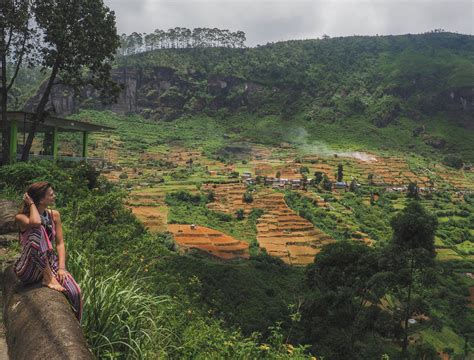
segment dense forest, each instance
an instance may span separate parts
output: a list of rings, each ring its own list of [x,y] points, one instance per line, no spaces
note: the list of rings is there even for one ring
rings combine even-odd
[[[153,33],[140,33],[134,32],[128,35],[123,33],[120,38],[120,48],[117,53],[123,56],[132,54],[166,48],[192,48],[215,47],[244,47],[246,37],[243,31],[232,32],[228,30],[223,30],[216,28],[196,28],[192,30],[182,27],[178,27],[165,31],[157,28]]]

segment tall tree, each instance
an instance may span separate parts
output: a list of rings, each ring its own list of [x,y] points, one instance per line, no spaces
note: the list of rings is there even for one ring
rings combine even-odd
[[[410,198],[417,200],[420,200],[419,189],[416,182],[410,182],[407,189],[407,197]]]
[[[402,351],[406,355],[408,344],[408,321],[411,315],[411,306],[415,275],[424,273],[433,263],[436,256],[434,243],[435,233],[438,225],[436,217],[425,210],[420,203],[416,201],[411,201],[404,210],[392,219],[391,224],[393,231],[393,235],[389,249],[397,269],[395,269],[398,275],[398,285],[405,289],[406,293],[404,321],[404,334]]]
[[[33,39],[34,32],[30,24],[30,17],[31,1],[19,0],[1,0],[0,13],[0,64],[1,70],[0,75],[1,79],[0,84],[0,111],[2,138],[2,164],[9,164],[9,135],[10,129],[7,117],[8,99],[8,93],[12,88],[22,65],[27,60],[33,62],[34,58],[32,54],[33,46]]]
[[[41,42],[43,46],[41,50],[42,56],[41,63],[44,68],[51,69],[50,75],[46,83],[32,120],[33,124],[25,145],[22,156],[23,161],[27,160],[38,124],[44,120],[45,110],[53,86],[58,79],[64,85],[70,86],[76,90],[85,85],[90,85],[97,89],[104,100],[110,100],[118,95],[119,87],[110,78],[111,62],[120,43],[120,39],[116,32],[114,12],[104,5],[102,0],[81,0],[71,1],[37,0],[33,8],[35,21],[42,34]]]
[[[145,34],[144,39],[145,47],[146,51],[153,51],[155,47],[155,37],[154,33],[148,33],[150,34]]]
[[[245,45],[246,37],[245,32],[241,31],[237,31],[235,34],[237,41],[237,47],[238,47],[242,48],[246,46]]]
[[[133,53],[139,53],[143,45],[143,41],[142,34],[135,32],[133,32],[129,37],[129,45],[131,48]]]
[[[159,29],[155,29],[154,32],[155,36],[156,46],[160,48],[163,48],[164,36],[165,32],[164,31]]]
[[[373,327],[374,321],[368,322],[366,318],[375,317],[376,320],[380,313],[377,305],[385,289],[377,279],[378,267],[378,255],[375,249],[359,243],[348,241],[340,241],[335,243],[324,246],[316,256],[313,264],[308,266],[306,272],[307,285],[311,291],[306,300],[303,307],[303,324],[306,340],[313,344],[318,351],[323,351],[328,358],[337,359],[358,358],[356,348],[356,342],[364,343],[364,336],[375,330]]]
[[[337,176],[337,180],[338,182],[342,182],[343,180],[343,165],[341,164],[338,165]]]

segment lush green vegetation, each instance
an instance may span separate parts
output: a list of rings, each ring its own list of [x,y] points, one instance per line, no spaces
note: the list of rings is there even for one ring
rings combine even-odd
[[[428,155],[442,138],[449,145],[440,150],[449,154],[455,153],[466,161],[472,161],[472,150],[469,146],[468,133],[462,133],[472,110],[463,111],[460,101],[454,102],[450,97],[450,92],[472,87],[474,83],[472,58],[474,43],[472,36],[447,33],[431,33],[419,35],[368,37],[361,36],[329,39],[282,42],[246,49],[212,48],[182,49],[161,49],[121,58],[117,66],[132,66],[146,74],[159,65],[177,70],[175,76],[190,85],[177,87],[173,90],[186,102],[183,109],[193,109],[196,102],[205,104],[198,113],[205,112],[216,118],[224,118],[226,124],[234,118],[239,124],[239,128],[245,129],[246,117],[263,117],[251,123],[256,126],[258,142],[270,143],[282,140],[288,129],[304,128],[308,133],[308,140],[317,140],[334,145],[395,149],[400,151],[409,149]],[[205,77],[217,77],[237,82],[225,93],[213,93],[208,91]],[[271,131],[260,134],[257,128],[262,124],[269,131],[267,115],[274,115]],[[244,81],[258,84],[256,90],[245,90]],[[422,136],[412,135],[412,130],[425,126]],[[160,103],[147,103],[146,107],[153,111]],[[400,131],[407,132],[402,137]]]
[[[355,359],[379,358],[385,353],[395,360],[401,355],[397,343],[404,337],[400,321],[405,319],[407,286],[411,286],[410,309],[430,318],[409,327],[409,334],[423,337],[421,345],[408,347],[413,360],[443,347],[460,357],[465,351],[464,335],[472,332],[473,313],[466,305],[467,288],[474,283],[459,272],[472,270],[471,261],[440,261],[418,262],[415,270],[410,270],[409,256],[400,256],[413,248],[401,246],[396,235],[392,240],[390,225],[375,218],[390,219],[389,212],[393,212],[390,195],[383,195],[370,206],[359,200],[365,193],[347,193],[339,200],[327,198],[334,207],[351,207],[352,213],[343,214],[380,242],[378,247],[370,248],[358,243],[345,241],[344,232],[332,234],[341,241],[326,247],[317,255],[315,263],[305,269],[290,267],[262,252],[249,260],[221,261],[200,253],[181,255],[175,252],[170,233],[148,233],[123,204],[126,194],[102,178],[90,167],[83,164],[29,162],[0,168],[1,197],[18,198],[28,183],[38,180],[50,180],[59,195],[57,205],[62,214],[67,245],[70,253],[68,266],[81,285],[85,296],[84,329],[90,345],[99,358],[152,358],[158,356],[166,358],[303,358],[311,353],[330,359],[345,359],[349,353]],[[172,192],[166,197],[171,221],[198,222],[248,240],[255,239],[255,221],[262,212],[256,211],[243,219],[211,211],[205,206],[209,195],[184,192]],[[320,219],[318,226],[326,226],[325,231],[338,224],[306,202],[305,198],[289,193],[285,196],[289,204],[309,218]],[[404,228],[403,219],[424,219],[410,214],[416,208],[399,214],[391,225],[398,233]],[[364,223],[357,217],[357,212],[373,214],[373,220]],[[435,239],[429,235],[423,249],[431,251]],[[427,228],[428,233],[436,227],[434,223]],[[409,282],[406,276],[407,272],[414,275]]]
[[[434,169],[429,176],[441,186],[435,191],[423,194],[413,182],[410,197],[371,184],[371,179],[353,179],[349,191],[333,192],[331,180],[320,172],[304,192],[285,191],[285,201],[290,208],[338,241],[324,248],[307,268],[290,267],[258,248],[256,224],[263,211],[220,213],[207,208],[214,194],[201,191],[202,182],[234,182],[241,172],[254,170],[249,161],[257,145],[264,145],[268,158],[280,165],[307,153],[331,156],[337,151],[366,151],[405,158],[411,171],[423,175],[441,160],[456,174],[472,182],[472,173],[459,170],[474,159],[472,144],[472,108],[463,109],[459,98],[474,86],[473,69],[474,37],[443,32],[413,36],[357,37],[283,42],[250,49],[214,48],[162,49],[119,58],[116,65],[133,67],[141,74],[144,86],[137,92],[138,114],[117,115],[109,111],[85,109],[96,105],[90,98],[72,118],[116,127],[114,134],[93,134],[91,143],[95,156],[113,147],[120,167],[119,186],[109,183],[86,164],[30,162],[0,168],[1,197],[16,199],[30,182],[50,179],[59,195],[57,205],[63,216],[71,269],[85,293],[84,328],[90,345],[99,358],[303,358],[315,355],[330,359],[399,358],[407,314],[427,316],[407,328],[419,344],[408,347],[410,358],[434,358],[435,349],[461,356],[472,349],[473,313],[467,306],[468,289],[474,282],[462,273],[473,272],[474,236],[473,198],[469,193],[456,194]],[[251,259],[225,262],[197,251],[180,256],[169,233],[149,233],[123,204],[130,201],[124,187],[136,194],[153,190],[167,211],[167,223],[194,223],[216,229],[250,244]],[[406,226],[418,229],[428,224],[425,246],[404,246]],[[202,151],[204,156],[181,167],[166,157],[172,152],[191,149]],[[152,80],[155,69],[172,69],[172,86],[159,95]],[[42,74],[18,77],[18,105],[30,92],[28,80],[40,81]],[[236,167],[228,174],[210,175],[206,165],[211,158]],[[223,94],[209,89],[208,78],[226,79],[230,87]],[[370,248],[351,240],[357,232],[376,243]],[[347,182],[354,170],[346,161],[339,177]],[[80,146],[81,139],[68,133],[61,138],[71,146]],[[313,178],[306,163],[299,161],[301,173]],[[249,204],[254,199],[249,190],[242,199]],[[318,206],[315,197],[324,198],[327,206]],[[143,197],[132,205],[144,205]]]
[[[298,276],[297,272],[267,260],[256,259],[253,265],[216,264],[209,260],[182,256],[168,250],[169,236],[165,234],[152,235],[145,232],[143,227],[123,204],[124,195],[101,178],[87,165],[55,164],[48,162],[32,163],[1,167],[2,196],[12,197],[16,190],[16,200],[31,181],[47,180],[54,184],[58,195],[57,207],[62,213],[66,241],[70,253],[68,267],[78,280],[84,293],[85,306],[83,327],[90,345],[98,358],[152,358],[159,357],[182,359],[235,358],[239,359],[256,358],[304,358],[303,348],[287,345],[277,321],[285,321],[284,302],[276,296],[290,290],[281,288],[280,284],[289,284]],[[236,328],[238,313],[230,314],[231,304],[226,303],[228,296],[218,284],[205,283],[202,279],[222,280],[222,269],[226,274],[248,286],[249,277],[245,274],[253,274],[255,278],[254,289],[262,292],[263,299],[253,298],[256,308],[248,307],[252,312],[264,307],[266,298],[275,297],[274,307],[267,311],[275,315],[261,318],[255,313],[247,314],[256,321],[249,329],[247,338]],[[234,321],[226,325],[220,319],[223,311],[230,311],[224,314]],[[276,276],[272,267],[281,268],[280,273],[287,273],[283,279]],[[267,335],[263,338],[251,331],[263,329]],[[200,275],[194,271],[198,268],[206,270],[206,264],[212,266]],[[247,300],[241,293],[235,300]],[[228,290],[237,290],[228,282]],[[276,292],[269,297],[272,286]]]
[[[162,49],[120,57],[114,65],[131,67],[140,74],[142,87],[137,90],[138,114],[160,122],[139,145],[136,139],[136,130],[142,126],[151,129],[141,118],[131,115],[126,121],[131,123],[122,134],[126,147],[131,150],[143,150],[172,143],[202,147],[208,154],[219,154],[229,143],[250,142],[272,145],[288,142],[299,146],[303,150],[329,154],[334,149],[381,151],[393,151],[404,154],[415,153],[438,159],[457,157],[456,166],[474,161],[471,141],[472,129],[469,124],[472,117],[472,107],[469,103],[470,89],[474,86],[473,65],[474,40],[472,36],[439,32],[417,35],[366,37],[362,36],[282,42],[246,49],[220,47],[204,48]],[[41,80],[34,71],[31,76],[25,73],[18,80],[17,91],[19,105],[33,82],[24,79]],[[163,70],[172,86],[165,91],[156,89],[156,73]],[[224,90],[212,90],[207,80],[217,78],[229,83]],[[99,121],[102,115],[84,112],[76,118],[93,118]],[[94,99],[87,99],[80,108],[98,108]]]
[[[364,196],[358,196],[350,192],[345,193],[342,199],[338,200],[330,195],[325,198],[336,211],[328,211],[328,209],[319,207],[312,202],[309,198],[293,192],[287,191],[285,198],[286,203],[301,216],[312,222],[316,226],[322,229],[336,239],[341,240],[347,240],[351,238],[351,234],[356,231],[361,231],[369,234],[372,239],[379,241],[388,241],[391,237],[389,219],[394,210],[389,200],[381,196],[373,205],[364,204]]]

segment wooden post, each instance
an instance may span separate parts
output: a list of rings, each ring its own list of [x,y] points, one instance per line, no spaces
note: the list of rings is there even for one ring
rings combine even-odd
[[[87,160],[87,155],[88,139],[88,135],[89,135],[87,131],[84,131],[83,134],[82,152],[82,158],[83,156],[84,160]]]
[[[9,143],[9,163],[11,164],[15,162],[16,162],[17,152],[17,139],[18,127],[17,122],[18,121],[14,120],[10,122],[10,131],[9,138],[10,136]]]
[[[53,128],[52,148],[53,156],[53,160],[56,160],[58,155],[58,128],[56,127]]]

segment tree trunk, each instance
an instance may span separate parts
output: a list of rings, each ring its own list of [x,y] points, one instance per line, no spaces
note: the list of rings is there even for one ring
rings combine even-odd
[[[404,337],[403,344],[402,353],[405,359],[407,357],[408,339],[408,322],[410,314],[410,309],[411,295],[413,279],[414,263],[414,256],[413,254],[410,263],[410,275],[408,291],[406,307],[405,319],[404,324],[405,322],[404,333]]]
[[[44,115],[44,111],[49,98],[54,81],[58,73],[59,69],[59,64],[60,62],[58,58],[53,67],[48,83],[39,103],[32,120],[32,127],[29,132],[25,145],[23,149],[21,161],[27,161],[28,159],[32,144],[36,131],[38,123],[43,121]]]
[[[2,137],[2,164],[4,165],[9,164],[10,133],[10,129],[9,124],[7,121],[7,89],[6,66],[6,55],[5,32],[5,28],[1,26],[0,31],[0,62],[1,70],[0,74],[1,78],[0,85],[0,125]],[[4,8],[4,0],[0,0],[0,8]]]

